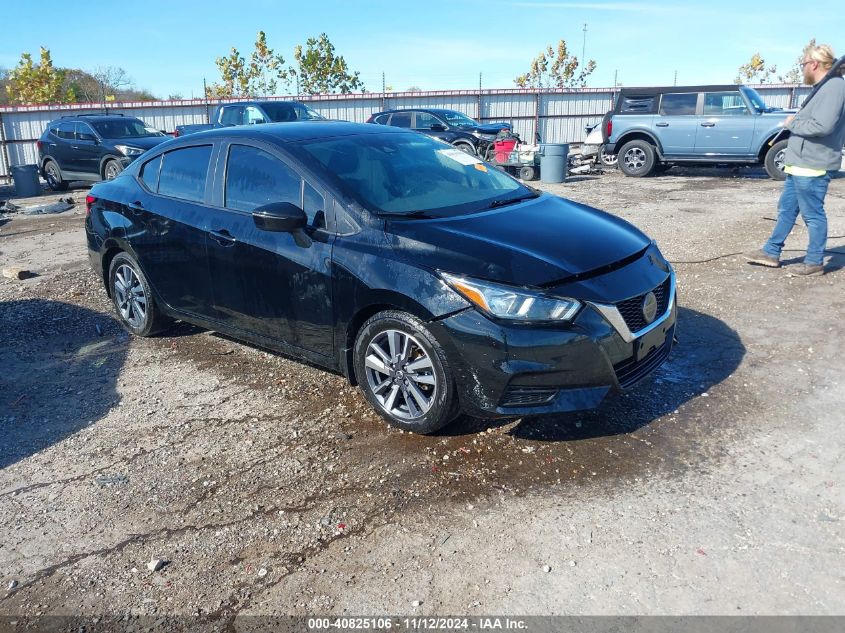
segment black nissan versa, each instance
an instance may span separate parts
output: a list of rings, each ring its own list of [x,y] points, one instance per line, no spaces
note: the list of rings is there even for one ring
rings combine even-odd
[[[441,428],[462,411],[481,417],[510,417],[595,408],[612,389],[629,388],[664,362],[673,344],[676,315],[674,272],[653,242],[633,226],[609,214],[532,189],[467,154],[425,136],[395,128],[351,123],[300,122],[213,130],[169,141],[155,148],[113,180],[94,185],[87,199],[86,231],[91,260],[127,329],[142,337],[160,330],[171,319],[181,319],[296,356],[344,374],[392,425],[425,434]]]

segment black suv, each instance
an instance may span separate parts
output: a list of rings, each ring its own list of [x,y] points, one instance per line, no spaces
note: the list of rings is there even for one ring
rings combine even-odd
[[[64,117],[50,122],[37,143],[40,170],[52,191],[66,190],[70,181],[87,181],[94,182],[113,179],[137,157],[168,138],[165,134],[147,127],[140,119],[118,115],[96,115],[85,114]]]
[[[479,123],[460,112],[447,109],[396,109],[373,114],[366,122],[412,129],[444,141],[472,155],[485,156],[486,148],[493,142],[500,131],[512,128],[511,124],[502,122],[486,124]]]

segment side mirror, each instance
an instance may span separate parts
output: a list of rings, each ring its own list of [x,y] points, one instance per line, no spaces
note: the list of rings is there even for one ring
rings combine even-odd
[[[273,232],[292,232],[304,228],[307,224],[307,217],[304,211],[296,205],[288,202],[280,202],[267,204],[255,209],[252,215],[256,227],[261,230]]]
[[[430,126],[431,131],[438,131],[443,132],[441,131],[446,131],[447,127],[439,123],[435,123]]]

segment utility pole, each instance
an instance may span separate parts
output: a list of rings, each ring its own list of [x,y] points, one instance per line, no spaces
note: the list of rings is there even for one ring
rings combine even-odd
[[[585,64],[585,49],[586,45],[587,23],[583,24],[583,36],[582,51],[581,62],[582,68]]]
[[[479,72],[479,93],[482,89],[482,72]]]
[[[382,73],[382,93],[385,93],[386,91],[385,73],[383,71]]]
[[[673,86],[677,86],[677,70],[675,70],[674,75],[674,81]]]
[[[618,80],[617,82],[618,74],[618,69],[614,71],[614,87],[615,89],[618,85]]]

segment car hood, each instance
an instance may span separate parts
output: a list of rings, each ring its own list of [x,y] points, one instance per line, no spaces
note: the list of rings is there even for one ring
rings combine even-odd
[[[146,150],[156,146],[165,141],[170,140],[171,137],[165,136],[156,136],[152,137],[135,137],[116,139],[104,139],[110,144],[115,145],[117,144],[140,148]]]
[[[475,131],[484,134],[498,134],[503,129],[512,129],[512,125],[510,123],[500,122],[496,123],[480,124],[472,127],[462,128],[461,129],[472,132]]]
[[[546,286],[556,284],[577,276],[581,278],[609,270],[642,252],[651,243],[648,237],[627,222],[604,212],[548,194],[544,194],[537,198],[514,205],[453,218],[389,220],[386,226],[387,237],[403,259],[425,267],[506,283],[527,286]]]

